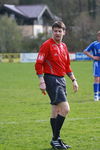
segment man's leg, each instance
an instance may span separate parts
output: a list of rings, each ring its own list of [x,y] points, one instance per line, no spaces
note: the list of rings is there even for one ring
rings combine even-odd
[[[57,105],[52,105],[51,111],[51,115],[50,122],[52,130],[53,137],[54,137],[55,127],[56,122],[56,118],[58,113]]]
[[[94,90],[94,101],[98,101],[99,99],[99,77],[94,77],[94,86],[93,84]]]
[[[57,118],[59,110],[58,112],[58,106],[56,105],[52,105],[52,111],[50,121],[51,126],[52,130],[52,133],[53,135],[51,143],[52,147],[56,149],[56,148],[59,149],[66,149],[66,146],[64,144],[60,143],[58,139],[59,135],[59,132],[57,132],[58,134],[57,138],[55,138],[55,132],[56,134],[55,130],[57,125],[58,127],[57,122],[59,123]]]
[[[99,78],[99,101],[100,99],[100,76]]]
[[[65,118],[68,113],[70,109],[68,102],[62,102],[58,104],[57,107],[58,113],[56,118],[55,127],[54,136],[54,140],[58,139],[59,136],[60,138],[60,132],[64,122]]]
[[[72,147],[68,145],[63,142],[60,138],[60,132],[64,122],[65,118],[69,111],[70,110],[68,102],[62,102],[57,105],[53,105],[52,108],[52,113],[51,117],[52,117],[50,120],[51,125],[53,134],[53,138],[51,142],[52,147],[53,145],[52,146],[53,141],[55,145],[56,142],[58,144],[59,143],[62,149],[63,146],[63,149],[67,149]]]

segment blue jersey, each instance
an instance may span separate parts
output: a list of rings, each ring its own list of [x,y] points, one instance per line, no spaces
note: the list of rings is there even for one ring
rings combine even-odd
[[[92,52],[93,56],[99,56],[100,58],[100,42],[96,41],[95,41],[91,43],[84,51]]]
[[[83,51],[92,52],[93,56],[97,56],[100,57],[100,42],[96,41],[93,42]],[[94,61],[93,68],[93,72],[94,76],[99,77],[100,77],[100,59],[99,61],[95,60]]]

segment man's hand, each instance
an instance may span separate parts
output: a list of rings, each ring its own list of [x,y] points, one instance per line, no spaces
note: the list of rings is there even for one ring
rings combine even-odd
[[[77,92],[78,90],[78,84],[76,80],[75,80],[71,83],[73,83],[73,88],[74,92]]]
[[[40,89],[45,96],[46,94],[46,85],[43,77],[38,78],[40,79],[40,84],[39,85]]]
[[[96,56],[93,56],[93,59],[99,61],[100,59],[100,57]]]
[[[46,87],[45,82],[40,82],[40,87],[39,85],[40,89],[45,96],[46,94]]]

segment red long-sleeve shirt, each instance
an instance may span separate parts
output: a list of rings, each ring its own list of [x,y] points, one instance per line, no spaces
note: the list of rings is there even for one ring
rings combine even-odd
[[[73,71],[72,70],[70,67],[70,61],[69,57],[68,50],[65,44],[62,42],[59,44],[57,44],[51,37],[50,39],[44,42],[40,48],[40,49],[37,59],[35,66],[35,69],[38,75],[40,75],[44,73],[48,73],[54,75],[60,76],[64,76],[66,74]]]

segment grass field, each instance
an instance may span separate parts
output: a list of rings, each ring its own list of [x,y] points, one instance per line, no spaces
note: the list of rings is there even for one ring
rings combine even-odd
[[[49,144],[51,137],[51,129],[49,123],[50,110],[49,99],[47,95],[46,96],[42,95],[38,87],[39,82],[34,70],[34,65],[31,63],[1,63],[0,66],[0,150],[52,150]],[[92,85],[93,81],[92,72],[92,62],[72,62],[71,64],[76,77],[79,84],[79,89],[78,93],[73,93],[71,81],[66,77],[67,82],[68,100],[70,104],[71,110],[68,116],[65,121],[61,134],[63,139],[70,145],[72,146],[72,150],[100,150],[100,102],[94,102],[93,99]]]

